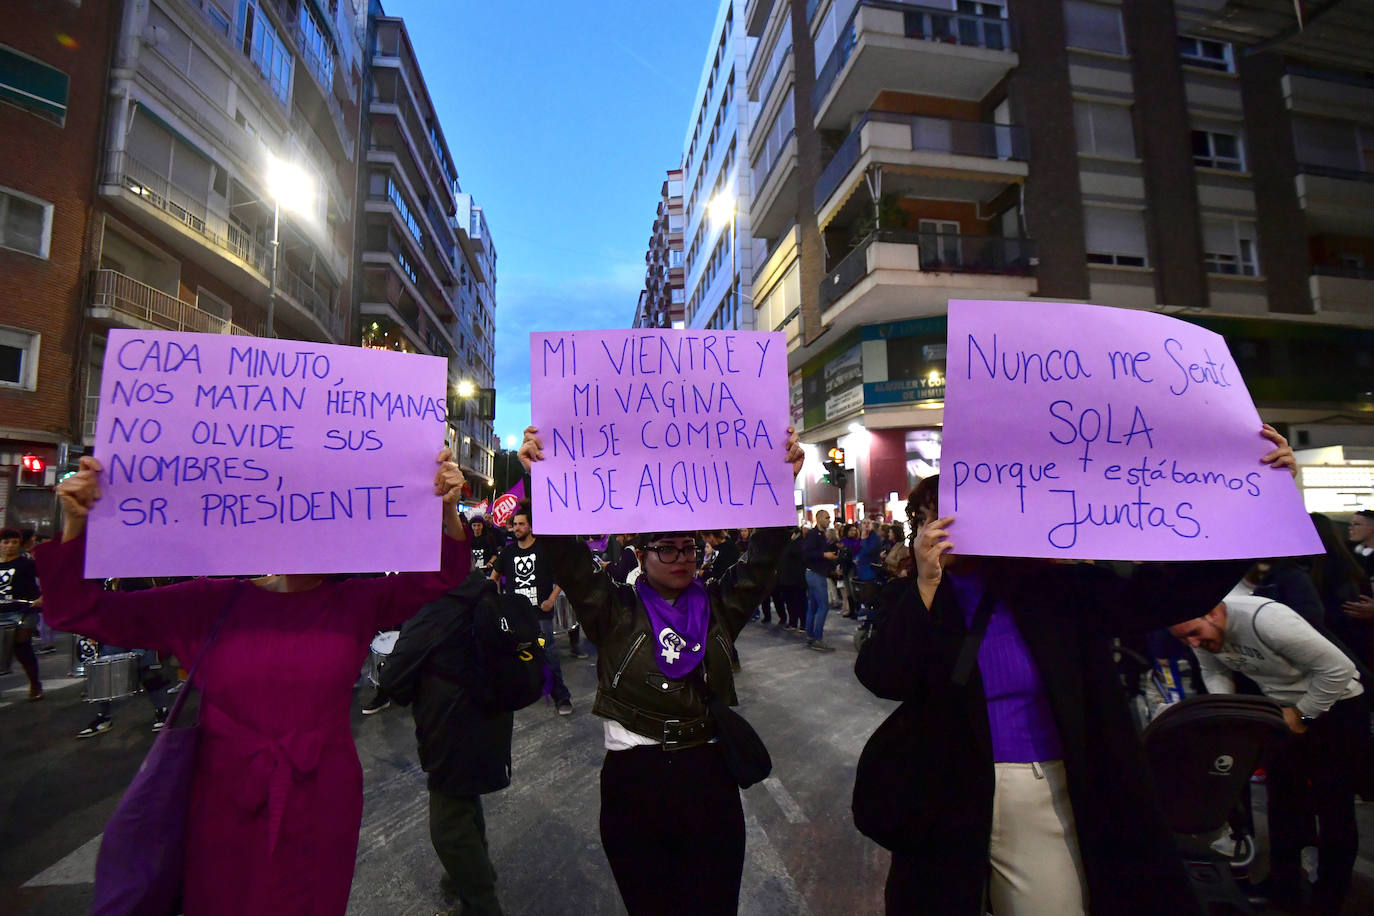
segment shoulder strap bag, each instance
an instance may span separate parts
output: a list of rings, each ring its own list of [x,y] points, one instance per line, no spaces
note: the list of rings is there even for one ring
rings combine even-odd
[[[937,793],[941,778],[938,755],[931,755],[929,744],[942,740],[941,736],[927,734],[922,725],[921,699],[906,700],[881,723],[866,743],[857,762],[851,808],[857,830],[891,851],[908,851],[920,843],[932,818],[939,818],[938,805],[931,803],[931,793]],[[978,650],[985,635],[996,598],[992,584],[987,583],[951,673],[951,681],[961,687],[965,686],[976,664]],[[925,613],[924,607],[919,606],[895,612]]]
[[[716,725],[716,736],[722,748],[727,766],[741,789],[747,788],[767,778],[771,772],[772,762],[765,744],[746,719],[717,697],[706,684],[701,671],[704,661],[693,671],[691,678],[700,690],[709,714]]]
[[[214,644],[220,628],[248,584],[240,583],[214,625],[169,713],[166,723],[106,826],[97,859],[92,916],[167,916],[181,912],[184,885],[185,841],[200,724],[185,728],[175,727],[199,669]]]

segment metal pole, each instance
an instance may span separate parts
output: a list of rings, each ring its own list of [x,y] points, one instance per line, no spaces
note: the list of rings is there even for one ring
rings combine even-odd
[[[271,256],[269,268],[269,293],[267,308],[266,337],[270,338],[275,337],[274,326],[274,313],[279,240],[279,203],[274,197],[274,208],[273,231],[271,243]]]

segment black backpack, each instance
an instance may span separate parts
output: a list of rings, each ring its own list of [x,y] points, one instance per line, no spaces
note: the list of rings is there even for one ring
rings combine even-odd
[[[515,711],[529,706],[541,697],[544,691],[546,662],[540,625],[534,607],[523,596],[499,593],[494,583],[488,582],[473,604],[471,618],[472,653],[467,653],[472,663],[464,678],[465,685],[478,705],[494,710]]]

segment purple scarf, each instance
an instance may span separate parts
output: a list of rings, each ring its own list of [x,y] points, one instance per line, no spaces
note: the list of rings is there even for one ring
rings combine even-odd
[[[705,642],[710,622],[709,598],[706,588],[700,580],[694,580],[679,596],[675,603],[669,603],[641,578],[636,583],[635,588],[647,611],[655,643],[655,660],[663,674],[671,679],[681,679],[689,675],[704,659]]]

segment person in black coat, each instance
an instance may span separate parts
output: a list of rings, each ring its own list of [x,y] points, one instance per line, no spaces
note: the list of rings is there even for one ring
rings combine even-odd
[[[931,477],[914,489],[907,512],[918,528],[913,544],[917,572],[907,587],[888,590],[873,633],[858,655],[855,674],[879,697],[904,701],[895,714],[912,739],[898,785],[855,785],[855,812],[880,797],[895,806],[918,792],[909,827],[894,850],[886,888],[888,914],[982,915],[986,896],[999,916],[1036,912],[1151,915],[1195,912],[1196,904],[1162,818],[1112,658],[1111,636],[1157,628],[1214,606],[1245,571],[1245,562],[1142,564],[1128,581],[1102,566],[1000,558],[952,557],[951,517],[937,518],[938,479]],[[1278,446],[1261,460],[1293,472],[1296,466],[1285,439],[1268,427],[1263,434]],[[981,643],[968,632],[987,620]]]
[[[440,884],[446,900],[458,900],[459,911],[470,916],[500,916],[495,873],[489,857],[481,795],[504,789],[510,784],[513,712],[480,708],[463,684],[470,684],[477,664],[471,652],[473,606],[485,597],[494,600],[496,587],[477,569],[458,587],[423,608],[403,625],[394,649],[381,673],[381,688],[400,705],[412,705],[420,762],[428,777],[431,840],[446,872]]]

